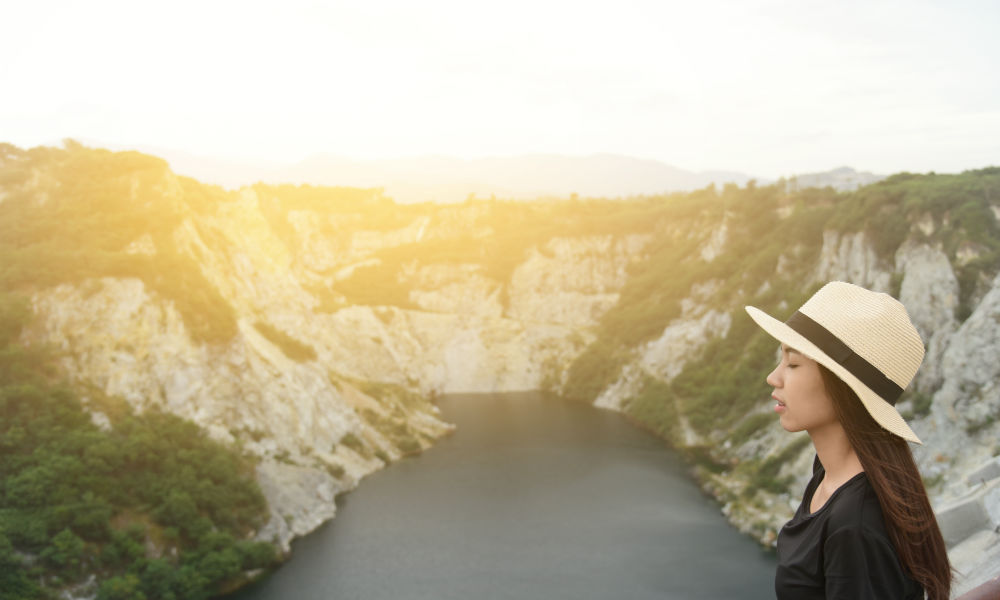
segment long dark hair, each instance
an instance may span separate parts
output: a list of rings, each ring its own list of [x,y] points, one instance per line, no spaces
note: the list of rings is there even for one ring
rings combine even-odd
[[[929,600],[948,600],[950,592],[952,573],[945,545],[923,483],[907,442],[879,426],[864,407],[855,392],[832,372],[820,365],[820,370],[826,391],[832,399],[835,412],[878,498],[885,521],[887,532],[907,573],[922,586]]]

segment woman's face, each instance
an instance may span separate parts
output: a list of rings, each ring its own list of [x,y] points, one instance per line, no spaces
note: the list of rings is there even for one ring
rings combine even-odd
[[[794,349],[782,344],[780,361],[774,370],[766,378],[767,383],[774,387],[772,397],[777,403],[773,408],[780,416],[780,422],[783,428],[790,432],[803,431],[815,432],[824,427],[837,422],[832,400],[827,393],[820,373],[818,363]]]

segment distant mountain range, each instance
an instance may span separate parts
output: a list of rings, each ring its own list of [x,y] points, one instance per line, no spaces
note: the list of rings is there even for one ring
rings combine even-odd
[[[841,191],[853,190],[876,182],[884,179],[886,175],[878,175],[868,172],[859,172],[847,166],[824,172],[802,174],[796,175],[793,179],[793,184],[799,188],[818,187],[825,187],[829,186]]]
[[[611,154],[576,156],[530,154],[507,157],[469,159],[435,156],[410,158],[361,160],[327,155],[318,155],[290,165],[257,164],[213,159],[161,148],[135,147],[139,151],[165,158],[174,172],[228,188],[235,188],[259,182],[383,188],[386,195],[401,203],[434,202],[461,202],[471,195],[478,198],[525,199],[570,196],[614,198],[699,189],[713,183],[720,187],[728,182],[743,186],[751,179],[764,184],[773,181],[738,172],[717,170],[695,172],[682,169],[658,161]],[[849,190],[878,181],[886,176],[841,167],[830,171],[799,175],[789,179],[799,187],[833,187],[839,190]],[[83,141],[88,146],[118,148],[97,142]]]

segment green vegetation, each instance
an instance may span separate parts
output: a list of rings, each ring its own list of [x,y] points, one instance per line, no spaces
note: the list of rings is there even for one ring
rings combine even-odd
[[[40,147],[25,151],[8,144],[0,144],[0,183],[7,195],[0,204],[0,289],[15,290],[46,287],[64,283],[77,283],[96,277],[134,277],[142,280],[150,290],[173,302],[194,339],[207,343],[227,343],[237,331],[233,308],[205,278],[196,262],[177,248],[172,233],[181,222],[181,203],[191,199],[201,211],[208,202],[218,201],[212,189],[201,190],[190,180],[182,181],[176,195],[169,190],[168,167],[161,159],[136,153],[89,149],[70,141],[64,149]],[[148,235],[155,249],[155,254],[125,252],[132,243]]]
[[[343,436],[337,445],[343,445],[360,455],[365,455],[366,451],[366,447],[362,441],[352,432],[349,432]]]
[[[995,423],[997,419],[996,415],[990,414],[978,421],[969,423],[965,426],[965,430],[968,435],[972,436]]]
[[[43,581],[50,589],[82,579],[86,573],[96,573],[102,582],[98,598],[112,598],[130,588],[135,598],[206,598],[249,569],[266,567],[276,560],[273,545],[244,541],[246,534],[262,524],[267,508],[252,475],[252,467],[235,452],[209,440],[198,427],[175,416],[151,410],[142,415],[125,414],[109,432],[97,429],[73,392],[63,387],[47,385],[29,365],[40,357],[9,343],[2,354],[5,376],[0,391],[0,555],[3,590],[17,590],[10,598],[48,598],[50,592],[36,584]],[[22,556],[34,556],[38,559],[27,563]]]
[[[918,418],[927,416],[930,412],[933,396],[932,394],[924,392],[914,392],[912,388],[908,388],[900,399],[899,404],[905,403],[909,399],[911,411],[902,413],[907,420],[917,417]]]
[[[430,412],[432,406],[427,398],[400,385],[389,383],[358,380],[341,375],[330,374],[335,385],[347,384],[357,388],[363,393],[376,401],[380,409],[366,408],[359,411],[359,416],[371,426],[389,439],[403,455],[418,453],[422,450],[419,433],[410,427],[410,416],[416,411]],[[362,456],[371,457],[373,453],[354,433],[348,433],[339,442]],[[385,462],[390,462],[388,454],[377,449],[374,454]]]
[[[260,200],[262,211],[277,235],[288,243],[290,249],[295,249],[295,237],[294,228],[288,219],[289,212],[306,211],[323,217],[320,221],[320,233],[333,236],[339,233],[338,228],[345,227],[353,231],[368,230],[385,232],[407,226],[414,217],[424,210],[421,205],[397,205],[389,198],[383,195],[380,188],[359,188],[284,184],[280,185],[256,184],[252,188]]]
[[[747,317],[742,306],[752,304],[781,319],[816,290],[802,285],[810,279],[825,231],[867,232],[885,269],[892,271],[896,251],[907,239],[941,247],[957,270],[962,301],[955,317],[965,319],[973,303],[1000,270],[1000,229],[992,204],[1000,199],[1000,169],[992,168],[955,175],[899,175],[852,193],[838,193],[831,189],[807,189],[788,194],[784,185],[710,188],[690,194],[669,196],[646,202],[644,221],[658,223],[657,240],[643,261],[633,264],[618,304],[601,318],[597,339],[571,366],[565,395],[589,402],[616,380],[641,344],[659,336],[670,322],[681,315],[680,301],[701,288],[705,307],[727,313],[732,323],[725,336],[709,341],[669,384],[647,379],[625,408],[628,415],[679,445],[679,415],[697,432],[711,439],[715,432],[730,430],[729,439],[743,439],[765,425],[767,415],[745,418],[768,392],[764,377],[774,363],[776,343]],[[802,450],[794,447],[747,472],[750,493],[757,489],[781,492],[788,482],[775,478],[781,462]],[[701,254],[713,232],[725,224],[727,242],[713,260],[707,262]],[[929,395],[915,394],[912,405],[916,415],[929,411]],[[889,284],[897,293],[903,280],[897,274]]]
[[[454,229],[456,236],[433,238],[383,249],[375,253],[379,263],[356,268],[350,277],[334,284],[335,290],[346,297],[349,304],[390,305],[406,308],[415,308],[409,296],[411,285],[405,274],[407,265],[452,264],[472,264],[478,266],[482,275],[495,281],[501,288],[501,301],[506,303],[508,285],[516,268],[527,259],[529,251],[534,248],[544,252],[546,244],[555,237],[576,237],[588,235],[650,233],[655,230],[656,222],[649,220],[651,207],[655,207],[659,199],[638,199],[628,202],[599,199],[573,200],[533,203],[494,200],[469,202],[465,209],[477,214],[473,222],[466,222],[444,210],[423,208],[423,214],[432,216],[431,223],[442,229]]]
[[[746,398],[762,387],[761,375],[772,359],[769,338],[754,328],[741,309],[747,303],[781,316],[815,290],[802,288],[820,250],[823,230],[868,231],[884,264],[891,268],[895,252],[906,238],[940,245],[957,268],[962,298],[959,319],[969,314],[969,302],[983,281],[990,282],[1000,269],[1000,228],[990,203],[1000,198],[1000,169],[992,168],[955,175],[899,175],[849,194],[811,188],[789,194],[782,183],[769,186],[725,187],[720,194],[712,187],[686,195],[675,195],[647,201],[642,222],[663,224],[646,260],[632,266],[619,303],[602,317],[596,341],[573,363],[565,395],[589,402],[617,378],[637,346],[660,335],[669,322],[680,315],[680,301],[690,295],[696,285],[710,283],[706,306],[730,313],[733,325],[724,339],[711,342],[671,385],[672,395],[679,396],[683,411],[700,431],[726,425],[747,410]],[[713,231],[725,223],[727,241],[718,256],[708,263],[700,254]],[[927,235],[919,226],[929,218],[934,231]],[[652,410],[641,401],[634,410]],[[776,216],[779,209],[789,213],[783,219]]]
[[[737,440],[744,440],[749,438],[755,433],[766,427],[777,427],[777,418],[772,412],[752,414],[737,424],[735,428],[729,434],[730,439]]]
[[[402,308],[417,308],[409,299],[409,288],[399,281],[398,274],[400,267],[398,263],[383,263],[355,268],[350,277],[335,284],[336,291],[346,297],[348,305],[355,304],[377,306],[396,306]]]
[[[597,340],[572,365],[565,395],[589,402],[619,376],[621,368],[631,357],[634,348],[660,335],[666,326],[681,314],[681,300],[689,296],[695,285],[710,283],[708,306],[730,312],[735,327],[744,321],[741,300],[753,300],[753,304],[768,310],[787,298],[776,295],[775,288],[797,290],[806,269],[811,267],[820,248],[817,244],[836,193],[815,194],[815,189],[789,196],[780,185],[742,189],[727,185],[720,195],[711,188],[685,196],[665,198],[651,210],[646,220],[670,223],[648,253],[648,258],[632,267],[618,304],[601,318]],[[754,333],[750,328],[737,330],[744,338],[727,337],[729,343],[720,343],[704,352],[703,365],[726,365],[743,373],[759,362],[757,354],[745,355]],[[687,396],[698,427],[715,418],[713,402],[726,393],[725,385],[714,383],[703,402],[695,381],[682,377],[675,391]],[[719,256],[707,262],[701,253],[714,231],[724,225],[727,240]],[[789,218],[778,219],[775,212],[782,206],[796,209]],[[775,272],[780,256],[787,258],[784,272]],[[772,282],[772,289],[762,288],[763,282]],[[725,364],[727,358],[738,362]]]
[[[856,192],[844,208],[838,212],[831,226],[844,230],[865,230],[876,243],[881,256],[889,259],[905,238],[912,237],[919,241],[927,241],[940,245],[955,268],[960,287],[960,302],[956,316],[960,321],[968,317],[972,308],[972,302],[992,280],[1000,268],[1000,226],[993,209],[1000,203],[1000,167],[991,167],[955,175],[920,175],[901,173]],[[926,233],[913,225],[924,220],[933,230]]]
[[[340,479],[344,477],[346,473],[345,469],[342,465],[336,464],[331,464],[327,463],[322,466],[327,472],[330,476],[336,479]]]
[[[102,290],[98,277],[135,277],[144,281],[148,289],[173,302],[194,338],[207,343],[226,342],[237,331],[232,309],[202,274],[198,265],[174,246],[170,232],[181,223],[174,201],[184,201],[168,193],[165,162],[135,153],[112,153],[67,142],[65,149],[39,148],[25,151],[0,143],[0,182],[6,195],[0,205],[0,482],[0,596],[13,599],[54,599],[57,590],[97,574],[99,598],[197,599],[210,597],[243,577],[243,572],[272,565],[276,558],[272,544],[246,541],[246,535],[262,525],[268,511],[249,464],[235,451],[208,439],[200,428],[175,416],[154,410],[136,416],[125,403],[94,397],[112,421],[108,431],[94,425],[75,391],[58,384],[47,348],[21,345],[20,334],[31,318],[26,293],[62,283],[89,283],[80,290],[89,295]],[[127,246],[147,234],[156,253],[126,253]],[[198,202],[215,201],[215,191],[207,187]],[[203,189],[182,181],[181,189]]]
[[[788,476],[779,479],[778,475],[783,465],[798,456],[807,447],[811,444],[810,438],[803,434],[778,453],[761,461],[750,461],[743,464],[744,469],[750,470],[750,484],[744,491],[744,495],[750,496],[758,489],[763,489],[772,493],[779,493],[786,492],[790,484],[794,481],[794,477]]]
[[[55,384],[44,349],[18,345],[19,333],[31,314],[26,297],[39,289],[71,282],[83,296],[101,293],[101,277],[133,277],[177,308],[192,338],[204,344],[226,344],[238,332],[234,308],[201,269],[211,259],[226,260],[227,241],[214,218],[240,194],[171,174],[162,160],[132,152],[114,153],[67,142],[64,148],[21,149],[0,143],[0,499],[0,588],[30,599],[94,571],[100,575],[100,598],[199,598],[222,588],[243,570],[270,561],[274,550],[237,541],[257,525],[264,509],[245,463],[184,421],[154,411],[138,416],[121,406],[108,413],[114,426],[109,432],[93,427],[74,393]],[[563,395],[589,402],[618,378],[638,350],[683,313],[682,301],[690,298],[730,319],[724,335],[708,341],[669,383],[647,377],[626,407],[627,415],[681,447],[682,421],[705,440],[747,438],[774,420],[768,415],[747,416],[768,392],[763,378],[775,360],[775,342],[752,323],[742,309],[748,303],[782,318],[807,298],[824,232],[866,232],[897,294],[903,282],[893,257],[907,240],[940,247],[955,268],[961,293],[956,318],[964,320],[1000,269],[1000,167],[951,175],[899,174],[850,194],[822,188],[790,191],[785,184],[709,187],[699,191],[620,200],[578,199],[544,202],[469,201],[458,206],[396,205],[379,190],[260,184],[252,187],[267,223],[301,266],[314,271],[306,287],[319,301],[318,312],[332,312],[354,304],[415,308],[410,296],[422,265],[470,265],[498,286],[503,304],[515,270],[534,252],[551,255],[553,238],[647,234],[654,240],[631,262],[619,302],[599,319],[595,340],[571,365]],[[407,416],[427,401],[398,386],[347,381],[379,402],[361,415],[404,453],[418,451],[421,437],[409,427]],[[736,468],[750,483],[747,493],[780,491],[788,482],[778,477],[782,463],[802,450],[797,443],[772,458],[730,466],[712,445],[684,449],[693,463],[713,472]],[[261,320],[254,327],[295,361],[316,361],[316,349]],[[371,457],[373,451],[352,433],[338,443]],[[909,397],[916,417],[930,410],[929,394]],[[388,325],[397,312],[380,308],[375,315]],[[210,245],[211,257],[196,243],[183,242],[187,234]],[[324,264],[324,253],[349,256]],[[327,249],[309,247],[318,233]]]
[[[625,412],[628,416],[642,424],[668,440],[677,440],[678,417],[674,402],[670,402],[670,389],[668,385],[656,379],[647,376],[644,380],[639,393],[628,401]]]
[[[263,336],[280,348],[287,357],[298,362],[304,362],[314,360],[318,357],[314,348],[298,340],[281,330],[263,321],[257,321],[254,326]]]

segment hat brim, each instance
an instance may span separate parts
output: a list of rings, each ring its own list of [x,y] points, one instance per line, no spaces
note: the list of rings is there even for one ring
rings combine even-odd
[[[908,441],[918,444],[923,444],[896,409],[881,397],[870,389],[856,377],[806,338],[784,323],[770,316],[756,307],[746,306],[745,309],[752,319],[766,332],[777,340],[793,348],[827,368],[848,385],[857,395],[868,412],[878,424],[888,431]]]

